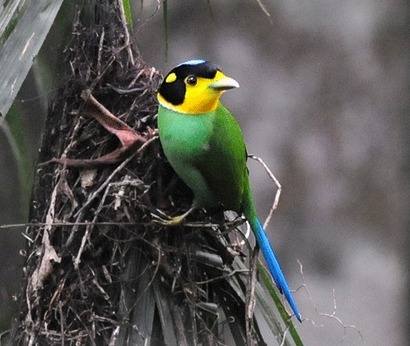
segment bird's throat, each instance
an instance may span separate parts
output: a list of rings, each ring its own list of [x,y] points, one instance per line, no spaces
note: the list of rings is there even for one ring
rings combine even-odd
[[[157,95],[159,103],[164,107],[173,111],[189,115],[199,115],[210,112],[215,111],[218,107],[220,95],[215,93],[210,94],[205,97],[186,97],[183,103],[178,105],[175,105],[167,101],[159,94]]]

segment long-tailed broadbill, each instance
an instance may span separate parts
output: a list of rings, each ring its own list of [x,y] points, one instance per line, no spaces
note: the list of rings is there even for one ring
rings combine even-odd
[[[177,174],[194,193],[192,208],[182,215],[169,220],[169,224],[178,224],[195,208],[212,208],[219,207],[225,210],[231,210],[244,215],[248,221],[258,243],[270,272],[280,292],[284,294],[293,312],[300,322],[302,317],[282,271],[277,258],[257,214],[248,176],[246,147],[240,126],[229,110],[221,103],[220,98],[224,91],[240,87],[238,82],[224,74],[219,67],[205,60],[191,60],[177,66],[166,75],[158,91],[157,97],[159,102],[158,121],[159,137],[166,157]]]

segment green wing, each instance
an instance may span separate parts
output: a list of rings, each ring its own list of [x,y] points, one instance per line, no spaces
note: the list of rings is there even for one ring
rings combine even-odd
[[[248,181],[248,174],[246,164],[247,154],[242,132],[238,123],[231,113],[221,104],[215,112],[212,135],[209,140],[209,148],[195,164],[208,184],[208,187],[226,209],[237,211],[242,210],[242,204],[244,188]]]

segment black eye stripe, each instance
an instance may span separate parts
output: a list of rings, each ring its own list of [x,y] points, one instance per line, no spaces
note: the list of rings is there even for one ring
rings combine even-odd
[[[183,103],[185,97],[186,87],[185,82],[182,80],[177,79],[177,80],[171,83],[162,83],[162,84],[159,90],[159,94],[167,101],[174,105],[179,105]]]

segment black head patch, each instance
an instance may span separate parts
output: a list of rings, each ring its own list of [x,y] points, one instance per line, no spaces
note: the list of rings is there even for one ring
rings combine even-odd
[[[219,67],[207,61],[198,60],[194,60],[179,65],[169,72],[162,83],[158,91],[161,96],[167,101],[174,105],[181,105],[184,101],[186,89],[185,78],[191,75],[198,77],[211,79],[215,77],[217,71],[220,71]],[[168,76],[173,73],[176,75],[176,79],[172,81],[168,82],[166,81]]]

